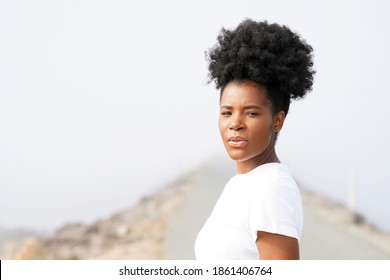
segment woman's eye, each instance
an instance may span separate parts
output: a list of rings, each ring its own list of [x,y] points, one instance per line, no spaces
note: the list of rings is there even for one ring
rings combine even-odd
[[[222,111],[221,114],[223,116],[228,116],[232,114],[228,111]]]

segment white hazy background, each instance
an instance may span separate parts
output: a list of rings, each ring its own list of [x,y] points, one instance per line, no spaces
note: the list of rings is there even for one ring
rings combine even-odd
[[[218,107],[218,94],[213,84],[207,85],[207,67],[203,52],[215,44],[220,27],[233,28],[246,17],[284,24],[301,34],[314,48],[316,75],[313,90],[306,99],[293,104],[277,146],[281,160],[288,164],[303,187],[346,204],[348,200],[348,186],[352,181],[356,187],[356,209],[372,223],[383,230],[390,231],[390,170],[388,161],[390,157],[390,134],[388,108],[390,100],[389,66],[390,62],[390,1],[164,1],[0,0],[0,226],[53,230],[67,222],[89,222],[106,217],[129,206],[215,155],[224,153],[217,129]]]

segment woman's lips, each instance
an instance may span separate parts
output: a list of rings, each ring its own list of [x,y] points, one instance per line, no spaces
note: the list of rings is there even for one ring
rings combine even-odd
[[[239,148],[243,147],[247,144],[247,140],[241,137],[229,137],[228,140],[228,144],[233,147],[235,148]]]

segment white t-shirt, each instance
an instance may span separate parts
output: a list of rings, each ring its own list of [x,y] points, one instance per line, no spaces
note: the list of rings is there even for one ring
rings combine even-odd
[[[259,259],[259,254],[256,245],[257,231],[264,231],[288,236],[299,239],[302,233],[303,223],[302,203],[298,188],[287,166],[280,163],[269,163],[260,166],[244,174],[238,174],[231,178],[226,185],[213,210],[197,237],[195,244],[195,253],[196,259],[211,259],[218,260],[229,259],[233,260],[246,259]]]

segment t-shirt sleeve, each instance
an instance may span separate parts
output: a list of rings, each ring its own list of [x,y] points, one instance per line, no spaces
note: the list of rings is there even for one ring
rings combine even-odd
[[[262,188],[261,192],[255,192],[250,201],[249,208],[248,223],[251,236],[255,242],[256,241],[257,235],[257,231],[262,231],[289,236],[294,238],[299,239],[301,235],[303,225],[302,204],[300,194],[295,182],[285,182],[285,180],[277,180]]]

